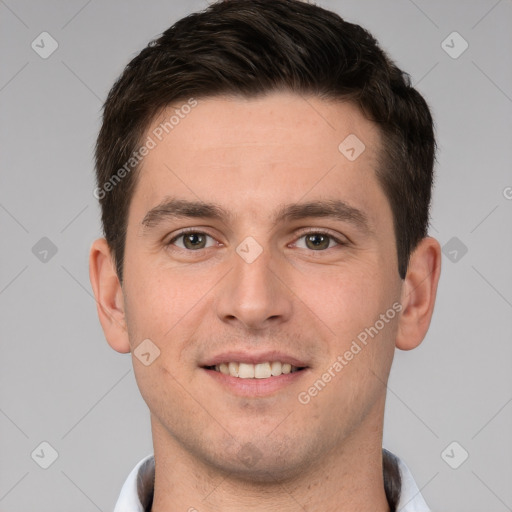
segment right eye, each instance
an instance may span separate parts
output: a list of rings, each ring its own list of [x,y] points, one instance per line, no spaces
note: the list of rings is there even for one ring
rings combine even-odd
[[[175,245],[181,249],[194,251],[207,248],[213,246],[215,242],[213,238],[209,235],[205,233],[197,231],[189,230],[187,231],[183,231],[174,237],[169,241],[167,245]],[[208,238],[214,242],[208,245]]]

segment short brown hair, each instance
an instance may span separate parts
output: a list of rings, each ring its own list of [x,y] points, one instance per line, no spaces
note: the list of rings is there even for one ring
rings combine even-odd
[[[367,31],[318,6],[297,0],[225,0],[213,4],[203,11],[191,14],[178,21],[139,53],[127,66],[112,88],[104,105],[103,122],[96,144],[97,196],[101,204],[103,230],[116,264],[116,270],[121,283],[128,211],[137,179],[137,165],[132,172],[126,172],[126,164],[140,145],[154,117],[172,102],[227,94],[251,98],[279,90],[316,95],[322,99],[351,101],[380,128],[383,142],[382,158],[376,175],[389,201],[393,215],[400,278],[405,279],[410,253],[427,233],[435,154],[435,142],[432,118],[425,100],[411,85],[409,77],[390,60]]]

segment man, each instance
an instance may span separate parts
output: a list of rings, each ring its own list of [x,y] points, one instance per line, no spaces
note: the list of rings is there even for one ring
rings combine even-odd
[[[320,7],[296,0],[228,0],[180,20],[130,62],[108,96],[96,149],[97,181],[105,238],[93,242],[90,258],[90,275],[105,336],[115,351],[132,353],[137,383],[151,413],[154,454],[140,462],[128,478],[117,503],[116,512],[151,511],[424,511],[428,509],[404,463],[381,448],[386,387],[395,347],[408,351],[421,343],[430,324],[440,272],[440,246],[427,232],[435,147],[431,115],[424,100],[365,30]]]

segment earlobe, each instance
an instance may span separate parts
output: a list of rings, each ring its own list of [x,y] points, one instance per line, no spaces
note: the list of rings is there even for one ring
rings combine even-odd
[[[403,308],[400,319],[396,341],[396,347],[402,350],[410,350],[417,347],[423,340],[428,330],[433,313],[441,267],[441,249],[437,240],[431,237],[426,237],[418,245],[410,257],[407,273],[402,288],[401,303]]]
[[[108,244],[103,237],[94,241],[91,247],[89,262],[89,276],[97,304],[98,315],[106,338],[110,346],[115,350],[122,353],[130,352],[129,340],[126,325],[124,300],[122,290]]]

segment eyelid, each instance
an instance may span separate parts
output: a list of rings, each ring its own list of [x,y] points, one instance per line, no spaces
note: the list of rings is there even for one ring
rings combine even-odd
[[[333,240],[340,246],[347,245],[351,242],[346,236],[341,236],[323,228],[307,228],[301,231],[300,231],[297,237],[293,243],[295,243],[301,238],[309,234],[319,234],[330,237]]]
[[[203,229],[195,227],[191,227],[187,228],[184,228],[172,236],[169,241],[164,244],[168,246],[174,245],[174,242],[183,236],[189,233],[195,233],[204,235],[214,240],[219,244],[222,244],[215,237]],[[178,247],[179,250],[183,248]],[[192,252],[198,252],[196,251],[189,251]],[[206,249],[209,247],[205,248]]]

